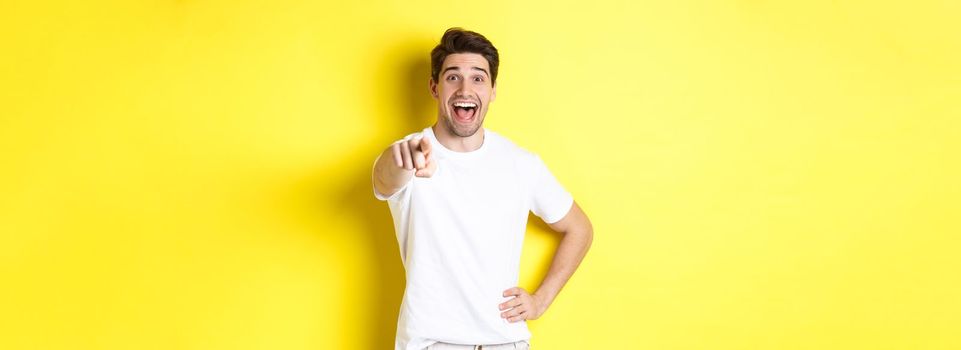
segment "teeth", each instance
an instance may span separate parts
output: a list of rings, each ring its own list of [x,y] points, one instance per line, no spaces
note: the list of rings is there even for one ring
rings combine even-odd
[[[455,107],[470,108],[476,108],[476,104],[475,103],[467,102],[459,102],[454,104]]]

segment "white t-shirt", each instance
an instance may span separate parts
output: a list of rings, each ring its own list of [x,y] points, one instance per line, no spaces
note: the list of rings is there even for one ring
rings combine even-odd
[[[573,198],[557,181],[540,158],[490,130],[484,129],[484,141],[479,149],[469,152],[457,152],[447,149],[437,141],[432,129],[428,127],[407,137],[425,136],[431,143],[437,169],[431,178],[414,177],[398,191],[388,198],[374,190],[375,197],[388,202],[392,214],[401,256],[406,272],[407,282],[398,320],[396,350],[420,350],[437,341],[459,344],[496,344],[529,340],[531,335],[524,321],[511,323],[500,317],[499,304],[512,298],[503,296],[503,291],[518,284],[520,258],[529,210],[549,224],[557,222],[567,214],[573,203]]]

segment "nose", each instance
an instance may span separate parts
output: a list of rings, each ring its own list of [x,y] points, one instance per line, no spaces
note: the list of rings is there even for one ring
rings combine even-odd
[[[466,89],[461,89],[463,90],[458,90],[455,94],[455,98],[459,100],[477,100],[476,95],[473,94],[473,93]]]
[[[455,91],[456,96],[459,97],[468,97],[472,96],[472,91],[470,88],[470,84],[468,84],[464,82],[460,82],[457,87]]]

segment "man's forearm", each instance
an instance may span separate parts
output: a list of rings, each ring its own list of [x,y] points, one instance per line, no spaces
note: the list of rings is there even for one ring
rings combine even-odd
[[[390,148],[387,148],[377,159],[373,171],[373,177],[375,188],[384,195],[391,195],[413,176],[414,171],[396,165]]]
[[[547,274],[540,286],[534,294],[543,298],[547,305],[551,304],[578,267],[585,256],[592,242],[593,236],[593,230],[589,224],[588,226],[573,228],[565,233],[556,251]]]

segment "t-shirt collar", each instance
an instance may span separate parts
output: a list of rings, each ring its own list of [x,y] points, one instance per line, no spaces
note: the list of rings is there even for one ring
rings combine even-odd
[[[480,147],[476,150],[468,152],[461,152],[450,150],[440,143],[433,131],[432,127],[428,127],[424,129],[424,133],[430,140],[435,147],[436,151],[449,157],[466,159],[480,156],[487,151],[490,141],[490,131],[485,128],[484,131],[484,139]]]

